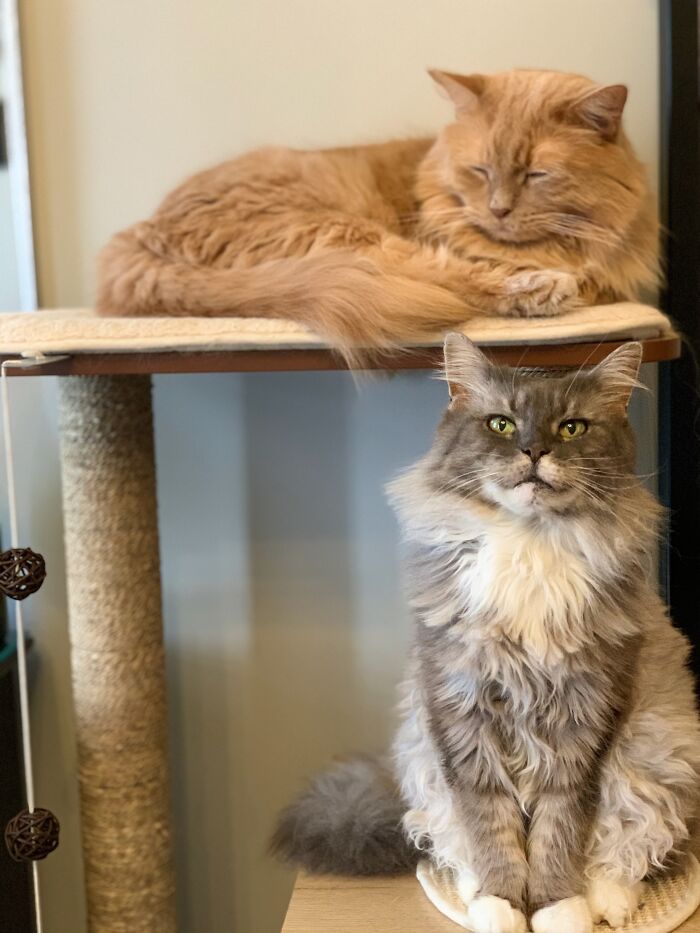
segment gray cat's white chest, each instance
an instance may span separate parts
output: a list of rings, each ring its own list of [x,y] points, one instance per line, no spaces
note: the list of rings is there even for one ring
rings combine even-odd
[[[481,537],[477,546],[459,563],[455,583],[467,610],[465,637],[507,638],[541,658],[550,660],[578,649],[585,634],[586,611],[595,600],[596,578],[585,556],[578,549],[565,548],[557,538],[514,524],[502,524],[488,529]]]

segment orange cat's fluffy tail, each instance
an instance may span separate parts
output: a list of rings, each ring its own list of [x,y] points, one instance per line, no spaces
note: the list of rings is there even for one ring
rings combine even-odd
[[[437,332],[470,316],[467,306],[452,293],[436,285],[382,270],[372,261],[347,251],[314,254],[301,258],[279,259],[248,268],[225,270],[170,259],[160,247],[153,226],[145,222],[116,235],[101,254],[97,309],[104,315],[227,316],[281,318],[303,323],[342,352],[349,361],[358,361],[367,351],[388,350],[433,336]]]

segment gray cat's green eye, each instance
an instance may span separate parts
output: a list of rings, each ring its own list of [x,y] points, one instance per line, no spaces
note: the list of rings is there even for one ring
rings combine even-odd
[[[502,415],[496,415],[490,417],[487,422],[488,428],[493,432],[502,436],[510,436],[516,431],[516,425],[512,420]]]
[[[558,433],[562,439],[567,440],[575,439],[583,435],[587,431],[588,427],[587,422],[581,419],[573,419],[561,423]]]

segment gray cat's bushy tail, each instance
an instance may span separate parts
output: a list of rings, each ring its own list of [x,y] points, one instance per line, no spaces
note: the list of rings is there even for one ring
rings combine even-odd
[[[398,874],[414,871],[420,853],[406,836],[402,826],[402,818],[406,808],[399,795],[398,789],[388,769],[375,759],[358,758],[336,764],[315,778],[301,796],[282,813],[271,842],[272,853],[286,862],[312,873],[365,876]]]
[[[205,266],[168,255],[168,243],[162,242],[156,226],[145,221],[115,235],[100,255],[97,311],[105,315],[194,316],[225,316],[281,318],[304,324],[335,347],[351,362],[368,356],[368,351],[390,351],[407,342],[424,340],[446,326],[464,321],[471,312],[457,296],[437,285],[379,268],[375,262],[346,250],[273,260],[251,267],[229,269]]]

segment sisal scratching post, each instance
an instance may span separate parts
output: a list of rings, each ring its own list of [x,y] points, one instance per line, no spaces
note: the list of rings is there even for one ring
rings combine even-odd
[[[166,697],[162,625],[150,378],[91,376],[60,379],[63,492],[73,686],[79,757],[83,846],[90,933],[172,933],[176,930],[166,728]]]

